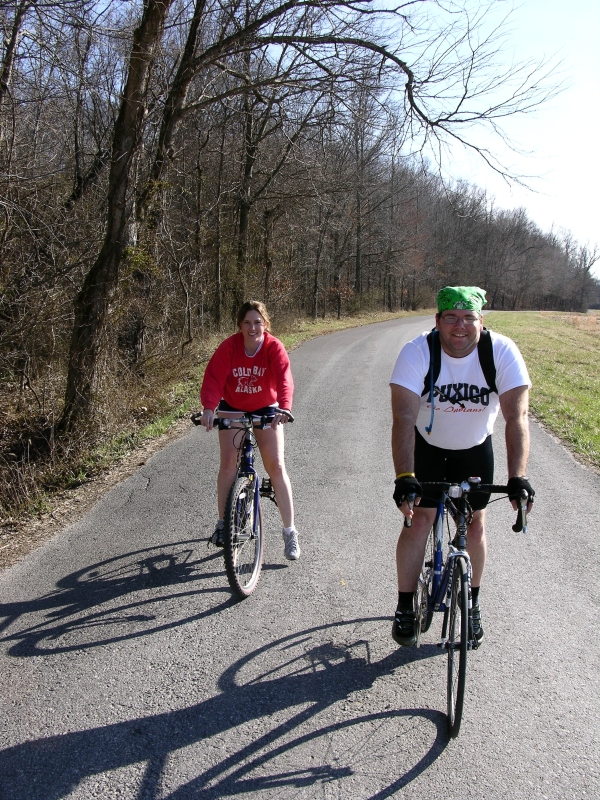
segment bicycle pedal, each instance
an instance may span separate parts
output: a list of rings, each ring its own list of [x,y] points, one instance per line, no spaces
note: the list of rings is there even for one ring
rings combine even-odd
[[[269,499],[277,505],[275,494],[271,481],[267,478],[263,478],[259,491],[261,497],[265,497]]]

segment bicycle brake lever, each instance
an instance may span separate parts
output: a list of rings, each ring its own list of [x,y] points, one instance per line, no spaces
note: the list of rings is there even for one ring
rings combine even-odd
[[[414,506],[414,503],[416,495],[412,493],[407,496],[406,501],[408,505],[410,510],[412,510]],[[409,528],[412,526],[412,518],[404,517],[404,527]]]
[[[276,413],[282,414],[283,415],[287,418],[289,422],[294,422],[294,416],[289,412],[282,409],[277,409]]]
[[[519,500],[519,506],[517,514],[517,520],[511,529],[515,532],[520,532],[527,533],[527,516],[528,494],[526,490],[522,488]]]

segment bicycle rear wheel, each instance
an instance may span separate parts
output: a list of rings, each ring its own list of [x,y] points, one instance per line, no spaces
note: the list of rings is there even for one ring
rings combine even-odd
[[[416,620],[416,631],[417,637],[416,646],[419,646],[421,633],[425,633],[430,627],[433,615],[433,610],[430,601],[431,590],[434,568],[434,532],[433,527],[428,535],[423,565],[422,567],[414,597],[414,605]]]
[[[448,653],[447,688],[447,701],[448,727],[451,738],[455,738],[459,733],[462,717],[465,688],[468,641],[468,590],[469,592],[467,565],[464,558],[459,557],[455,561],[452,584],[448,623],[448,636],[446,645]]]
[[[263,553],[263,541],[262,516],[259,502],[257,506],[257,519],[254,525],[255,491],[254,480],[248,477],[238,477],[231,488],[226,505],[224,525],[224,555],[226,571],[230,586],[235,595],[241,599],[248,597],[256,587],[262,567]]]

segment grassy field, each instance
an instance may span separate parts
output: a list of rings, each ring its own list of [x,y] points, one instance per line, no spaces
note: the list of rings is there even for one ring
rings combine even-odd
[[[486,325],[513,338],[525,356],[533,383],[531,405],[532,413],[593,467],[600,469],[600,325],[596,324],[600,319],[584,315],[564,314],[491,312],[485,316]],[[52,509],[55,493],[85,483],[102,473],[140,446],[165,434],[180,420],[199,407],[198,393],[207,360],[222,337],[215,336],[204,341],[181,367],[178,382],[165,381],[162,391],[151,397],[140,396],[139,403],[146,419],[86,451],[84,456],[64,463],[16,464],[5,469],[3,499],[0,510],[0,525],[25,515],[47,512]],[[365,314],[342,319],[308,320],[282,322],[274,327],[274,332],[289,350],[312,338],[339,330],[400,317],[433,313],[431,309],[411,313],[389,314],[383,313]]]
[[[543,312],[488,312],[484,318],[487,326],[514,339],[525,357],[532,380],[531,407],[532,413],[578,454],[596,468],[600,468],[600,316]],[[274,332],[289,350],[312,338],[350,327],[355,327],[405,316],[433,314],[434,309],[399,314],[373,313],[338,319],[295,321],[275,328]],[[168,429],[174,421],[198,406],[198,390],[204,370],[205,362],[199,366],[193,379],[173,388],[171,411],[138,431],[135,437],[136,443],[147,438],[153,438]],[[116,450],[124,445],[122,437],[117,445]],[[128,436],[125,449],[133,443]]]
[[[485,315],[485,326],[508,336],[517,343],[527,363],[533,386],[530,403],[532,413],[561,439],[574,452],[596,469],[600,468],[600,316],[543,312],[510,313],[491,312]]]

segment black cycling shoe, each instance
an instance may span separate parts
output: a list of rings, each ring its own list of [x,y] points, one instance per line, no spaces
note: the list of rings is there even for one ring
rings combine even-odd
[[[397,608],[392,628],[392,637],[396,643],[402,646],[409,647],[415,645],[417,640],[416,631],[416,616],[414,610],[398,609]]]
[[[217,523],[215,530],[210,539],[211,543],[216,546],[222,548],[224,547],[224,540],[223,525],[219,526]]]
[[[478,603],[472,607],[472,622],[473,626],[474,648],[477,648],[481,642],[484,634],[484,631],[481,622],[481,612]]]

